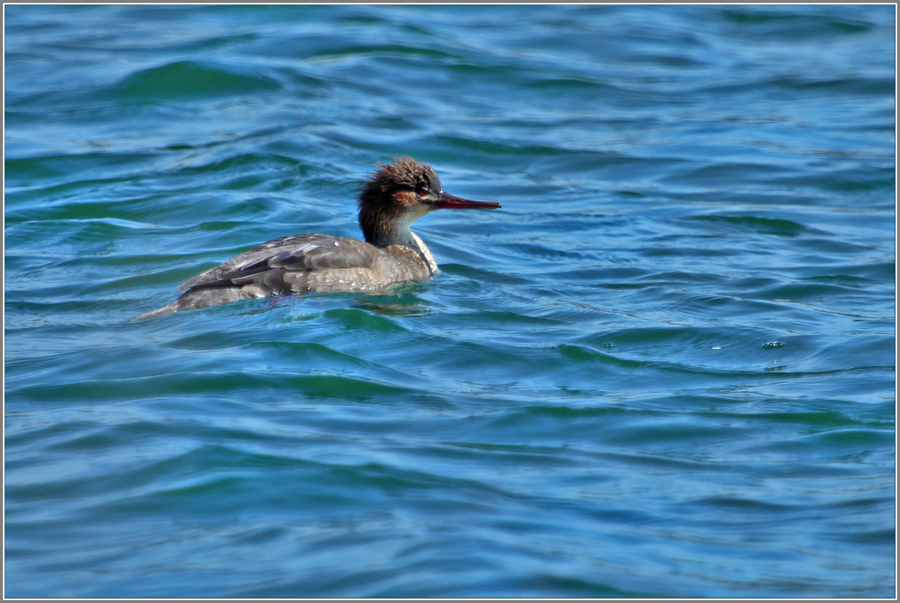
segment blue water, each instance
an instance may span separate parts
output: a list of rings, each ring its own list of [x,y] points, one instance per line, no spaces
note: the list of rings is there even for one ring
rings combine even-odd
[[[19,6],[5,6],[5,595],[11,597],[890,597],[895,593],[895,8],[891,6]],[[180,282],[260,242],[305,231],[356,237],[354,187],[378,161],[407,154],[434,165],[449,193],[504,204],[494,212],[436,212],[414,224],[442,268],[438,278],[375,295],[325,295],[250,301],[134,323],[131,318],[170,302]]]

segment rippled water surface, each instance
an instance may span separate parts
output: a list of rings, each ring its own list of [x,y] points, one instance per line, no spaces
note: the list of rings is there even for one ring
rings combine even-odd
[[[892,597],[894,592],[895,262],[894,231],[894,6],[6,6],[5,409],[5,595],[13,597]],[[442,267],[439,278],[373,295],[340,294],[252,301],[132,323],[131,318],[172,301],[177,284],[251,246],[284,235],[311,231],[356,237],[354,188],[377,161],[408,154],[434,165],[451,194],[503,203],[496,212],[437,212],[414,225]]]

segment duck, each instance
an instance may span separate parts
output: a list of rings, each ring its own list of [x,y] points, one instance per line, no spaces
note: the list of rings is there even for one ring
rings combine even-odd
[[[398,157],[387,163],[379,163],[363,184],[358,195],[358,221],[364,240],[324,234],[300,234],[280,237],[252,248],[188,280],[179,286],[180,296],[162,308],[137,316],[133,320],[155,318],[181,311],[201,309],[250,299],[334,292],[374,292],[398,283],[427,280],[440,273],[434,257],[420,237],[410,230],[412,222],[438,209],[500,209],[501,203],[466,200],[446,193],[434,168],[410,157]]]

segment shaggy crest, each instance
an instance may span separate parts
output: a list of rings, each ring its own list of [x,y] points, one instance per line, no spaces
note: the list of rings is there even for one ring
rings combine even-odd
[[[391,232],[393,226],[397,224],[395,220],[399,214],[409,213],[409,222],[429,212],[427,208],[419,206],[415,212],[410,212],[412,206],[396,193],[408,192],[413,194],[417,187],[424,186],[435,192],[442,191],[440,180],[432,167],[409,157],[398,157],[389,164],[380,163],[378,168],[363,185],[358,200],[359,210],[359,223],[366,241],[377,246],[384,245],[383,237],[387,235],[392,238],[403,239],[407,238],[403,232]]]

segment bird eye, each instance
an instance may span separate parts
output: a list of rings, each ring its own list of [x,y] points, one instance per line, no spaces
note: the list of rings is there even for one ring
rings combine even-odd
[[[430,193],[429,189],[425,186],[421,185],[416,188],[416,194],[421,197],[425,197],[426,196]]]

